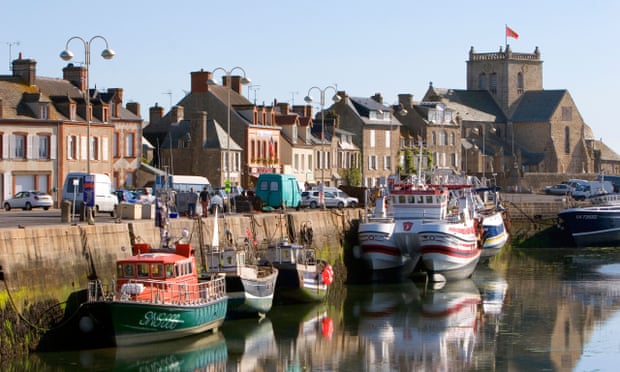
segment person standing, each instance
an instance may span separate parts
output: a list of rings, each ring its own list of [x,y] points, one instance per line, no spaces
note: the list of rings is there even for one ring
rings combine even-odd
[[[193,218],[196,217],[196,205],[198,198],[198,194],[193,190],[195,189],[191,188],[188,197],[188,207],[187,214],[189,218]]]
[[[208,191],[207,192],[207,187],[205,186],[199,195],[200,201],[202,208],[202,216],[204,217],[208,217],[208,211],[210,204],[210,195]]]

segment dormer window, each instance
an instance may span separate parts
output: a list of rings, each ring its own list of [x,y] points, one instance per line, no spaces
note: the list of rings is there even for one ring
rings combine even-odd
[[[47,104],[41,104],[39,107],[39,119],[45,120],[49,118],[49,113],[48,111],[49,109]]]
[[[72,102],[69,106],[69,120],[74,121],[76,120],[77,114],[77,105],[73,103]]]
[[[105,123],[109,122],[109,108],[107,107],[102,107],[102,121]]]

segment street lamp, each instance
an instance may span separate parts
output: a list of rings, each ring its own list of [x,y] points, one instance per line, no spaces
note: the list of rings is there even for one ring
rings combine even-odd
[[[309,89],[307,95],[304,99],[305,102],[309,104],[313,102],[313,100],[310,94],[312,90],[318,90],[320,93],[320,100],[321,122],[321,184],[319,190],[319,196],[320,202],[323,209],[325,207],[324,200],[324,195],[323,191],[324,183],[324,171],[325,167],[324,150],[325,138],[324,134],[325,128],[325,114],[324,110],[325,104],[325,94],[328,89],[332,89],[334,91],[334,95],[331,100],[336,103],[340,101],[341,97],[336,93],[338,93],[337,89],[333,86],[329,85],[322,89],[318,87],[314,86]]]
[[[218,67],[212,71],[212,75],[217,71],[223,71],[226,77],[228,87],[227,92],[227,139],[226,162],[226,182],[225,180],[226,191],[229,195],[229,212],[232,204],[230,196],[230,127],[231,115],[230,98],[230,94],[232,87],[231,75],[235,70],[239,70],[243,73],[243,77],[241,81],[241,85],[247,85],[251,83],[251,80],[247,76],[246,71],[242,68],[237,66],[229,70],[227,70],[221,67]],[[217,84],[217,82],[212,78],[206,83],[211,84]]]
[[[84,93],[85,97],[86,107],[87,135],[87,173],[90,174],[91,143],[90,133],[91,121],[90,99],[89,86],[90,47],[91,43],[96,39],[102,39],[105,43],[105,48],[101,53],[102,57],[107,60],[111,59],[115,56],[115,52],[109,48],[107,40],[102,36],[97,35],[93,37],[88,41],[78,36],[73,36],[67,40],[65,49],[60,54],[60,58],[67,62],[75,56],[68,48],[70,42],[75,39],[80,40],[83,44],[85,52],[85,59],[84,63],[86,67],[86,84]]]
[[[115,52],[109,48],[108,41],[103,36],[97,35],[87,40],[86,40],[78,36],[74,36],[68,39],[64,50],[59,55],[62,60],[67,61],[71,60],[74,56],[72,52],[69,49],[69,43],[73,40],[80,40],[83,44],[85,52],[85,58],[84,63],[86,67],[86,85],[83,93],[85,97],[87,130],[87,175],[91,174],[90,164],[91,156],[91,114],[90,103],[89,80],[90,52],[90,47],[93,41],[97,39],[100,39],[105,42],[105,48],[101,53],[102,57],[107,60],[111,59],[115,56]],[[93,219],[90,207],[86,206],[86,211],[88,218],[88,222],[92,224],[93,223]]]
[[[486,178],[486,168],[487,164],[486,155],[486,144],[485,146],[486,140],[486,133],[487,129],[486,122],[482,128],[482,137],[483,147],[482,151],[483,167],[482,176],[484,181]],[[495,132],[495,128],[491,127],[489,131],[493,134]]]

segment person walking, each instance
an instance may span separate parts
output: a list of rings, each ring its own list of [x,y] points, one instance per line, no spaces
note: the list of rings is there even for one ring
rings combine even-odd
[[[191,188],[188,197],[188,207],[187,214],[189,218],[195,218],[196,216],[196,205],[198,198],[198,194],[193,190],[195,189]]]
[[[210,204],[210,195],[208,191],[207,192],[207,187],[205,186],[199,195],[200,201],[202,208],[202,216],[204,217],[208,217],[208,211]]]

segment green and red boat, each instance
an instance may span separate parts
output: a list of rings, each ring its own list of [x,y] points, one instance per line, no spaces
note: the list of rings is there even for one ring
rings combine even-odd
[[[226,293],[224,275],[216,275],[206,280],[202,277],[199,282],[193,247],[189,244],[178,243],[172,248],[162,248],[154,249],[148,244],[138,243],[133,245],[133,256],[117,260],[117,274],[115,282],[110,289],[106,289],[100,280],[92,280],[89,284],[87,301],[81,305],[79,313],[79,329],[85,336],[96,337],[112,346],[122,346],[144,344],[175,339],[208,331],[216,331],[226,317],[228,297]]]

